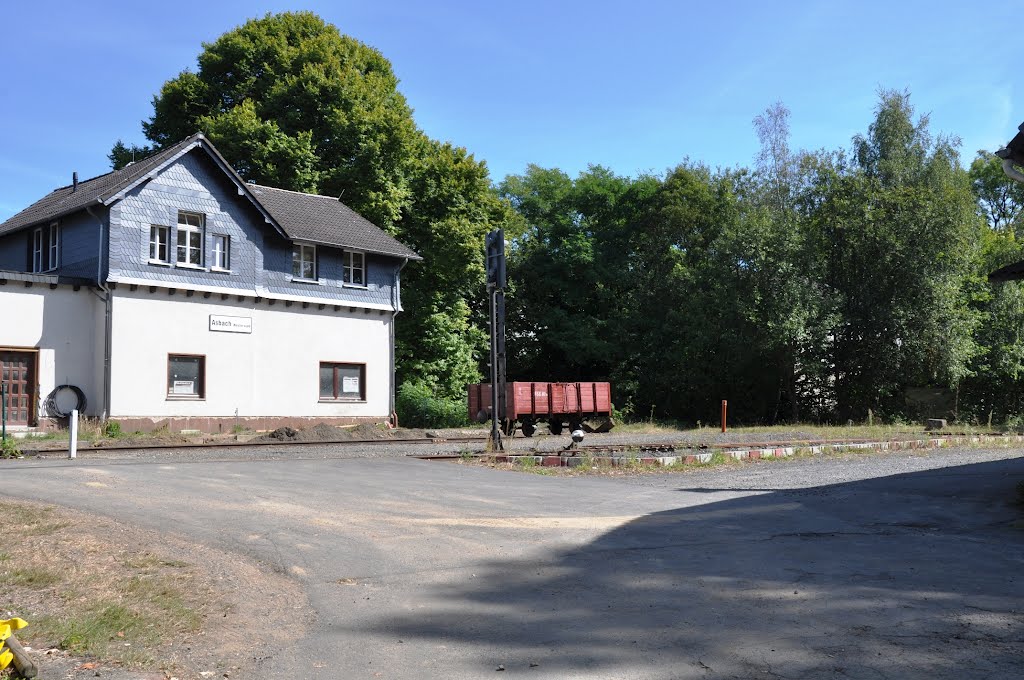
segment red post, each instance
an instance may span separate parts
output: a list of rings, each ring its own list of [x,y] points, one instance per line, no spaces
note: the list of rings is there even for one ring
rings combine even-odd
[[[727,400],[722,400],[721,405],[721,432],[725,433],[727,429]]]

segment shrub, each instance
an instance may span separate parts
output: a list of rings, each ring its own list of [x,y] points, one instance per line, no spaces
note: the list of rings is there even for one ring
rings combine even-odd
[[[468,424],[467,408],[464,399],[447,399],[436,397],[429,385],[421,382],[401,384],[396,397],[396,406],[399,424],[406,427],[460,427]]]
[[[16,458],[20,456],[21,452],[16,443],[13,437],[8,437],[0,441],[0,458]]]
[[[104,437],[109,438],[117,438],[122,436],[122,429],[120,423],[116,421],[111,421],[109,420],[104,423],[102,432]]]

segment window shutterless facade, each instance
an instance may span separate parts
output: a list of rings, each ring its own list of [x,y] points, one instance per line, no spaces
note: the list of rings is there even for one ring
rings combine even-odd
[[[203,266],[203,247],[204,215],[195,213],[179,212],[177,230],[177,254],[176,263],[194,266]]]
[[[365,401],[366,397],[365,386],[365,364],[321,362],[319,366],[319,395],[320,401]]]
[[[293,260],[292,273],[294,278],[313,281],[317,279],[316,264],[316,247],[313,245],[301,244],[293,244]]]
[[[225,235],[214,235],[212,238],[212,250],[211,254],[212,260],[211,265],[213,269],[230,270],[230,237]]]
[[[365,254],[361,252],[345,251],[343,254],[343,283],[346,284],[362,286],[366,285],[365,266]]]
[[[165,226],[151,225],[149,260],[153,262],[166,263],[170,263],[169,244],[169,227]]]
[[[31,247],[31,269],[33,273],[47,272],[58,268],[59,262],[59,250],[60,232],[58,223],[53,223],[45,227],[40,227],[35,229],[32,234]]]
[[[205,356],[199,355],[173,355],[168,355],[168,362],[167,395],[169,399],[205,399]]]

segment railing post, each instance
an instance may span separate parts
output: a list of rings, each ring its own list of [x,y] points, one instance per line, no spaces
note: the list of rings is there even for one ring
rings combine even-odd
[[[75,459],[77,455],[78,435],[78,417],[79,413],[77,409],[73,409],[71,413],[69,423],[69,428],[70,432],[69,437],[69,459]]]

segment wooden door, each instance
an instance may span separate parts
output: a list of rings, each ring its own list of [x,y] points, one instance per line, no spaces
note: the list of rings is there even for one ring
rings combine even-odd
[[[34,411],[36,402],[35,369],[36,352],[0,350],[0,374],[5,390],[5,403],[7,414],[7,423],[11,425],[31,425],[35,419]]]

